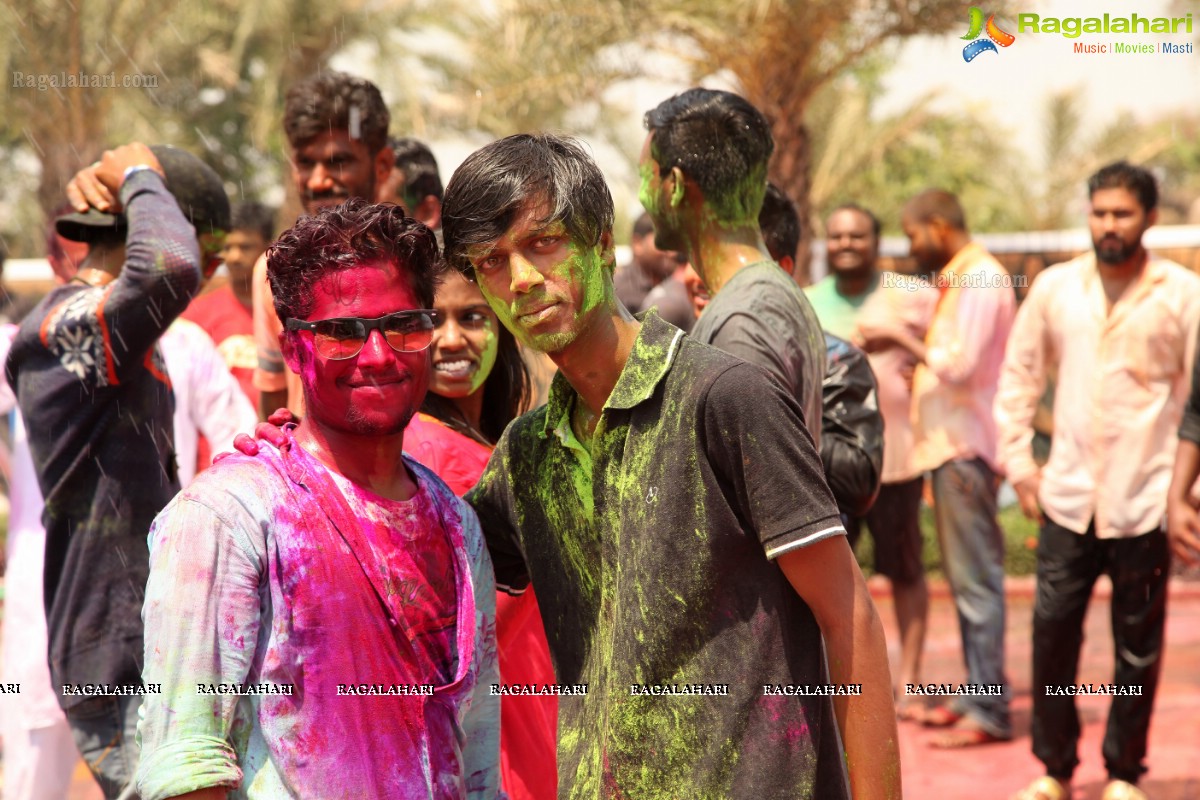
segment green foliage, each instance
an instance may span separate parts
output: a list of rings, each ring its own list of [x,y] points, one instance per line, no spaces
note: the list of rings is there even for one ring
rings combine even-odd
[[[973,230],[982,231],[1023,229],[1029,195],[1021,156],[1009,142],[1005,130],[989,121],[987,111],[979,108],[950,113],[931,111],[932,94],[902,113],[879,118],[873,108],[882,95],[877,64],[870,64],[827,85],[812,101],[808,118],[814,144],[811,198],[816,215],[821,221],[835,206],[848,201],[867,203],[886,225],[895,225],[905,202],[920,191],[935,186],[957,193],[971,211],[970,224]]]
[[[331,57],[352,41],[365,41],[416,14],[416,0],[261,0],[207,0],[201,3],[178,0],[97,0],[68,7],[42,0],[11,0],[0,7],[0,59],[6,75],[16,72],[35,75],[77,74],[151,77],[158,84],[151,88],[9,89],[5,115],[0,115],[0,149],[30,153],[42,164],[37,204],[47,213],[62,200],[62,187],[77,169],[94,159],[102,149],[131,140],[171,143],[201,155],[225,178],[234,198],[258,198],[265,189],[279,184],[282,145],[281,116],[284,86],[327,65]],[[40,254],[40,221],[27,228],[22,220],[22,239],[14,255]]]

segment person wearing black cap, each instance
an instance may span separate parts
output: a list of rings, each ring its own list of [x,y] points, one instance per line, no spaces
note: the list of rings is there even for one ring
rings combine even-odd
[[[89,254],[65,284],[53,290],[21,324],[5,368],[28,426],[29,442],[46,507],[43,517],[47,533],[44,576],[51,677],[78,747],[107,798],[133,798],[137,751],[135,733],[140,697],[156,687],[142,685],[143,637],[141,610],[148,569],[147,535],[153,518],[179,490],[172,432],[173,396],[156,341],[196,293],[203,263],[215,263],[229,218],[229,203],[218,175],[196,158],[180,150],[134,143],[105,152],[101,160],[76,174],[66,192],[75,211],[56,220],[56,228],[63,237],[89,243]]]

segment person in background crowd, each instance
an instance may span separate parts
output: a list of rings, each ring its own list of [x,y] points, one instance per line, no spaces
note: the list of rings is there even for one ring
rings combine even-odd
[[[897,713],[901,719],[922,721],[925,705],[905,695],[904,686],[920,682],[922,654],[927,625],[928,593],[924,570],[920,510],[925,478],[912,464],[911,381],[916,359],[909,351],[894,344],[878,347],[867,356],[877,384],[878,407],[883,419],[883,464],[879,495],[871,509],[848,519],[847,533],[853,546],[865,525],[874,540],[875,569],[890,579],[901,643],[900,668],[897,672]],[[860,341],[857,327],[860,321],[900,326],[909,334],[923,339],[932,315],[938,292],[906,276],[892,275],[888,286],[881,282],[877,265],[881,224],[871,211],[855,204],[844,204],[831,211],[826,223],[826,254],[833,274],[805,290],[826,332]]]
[[[659,250],[655,244],[655,226],[650,214],[644,213],[639,216],[634,225],[631,238],[632,261],[616,269],[614,276],[614,285],[617,297],[632,313],[638,314],[652,307],[657,308],[660,317],[688,332],[695,321],[684,285],[674,276],[681,266],[674,251]]]
[[[500,324],[475,283],[452,271],[438,288],[433,307],[438,316],[432,344],[430,387],[421,409],[405,431],[405,448],[409,455],[438,474],[457,495],[465,495],[478,481],[495,446],[505,428],[528,405],[529,379],[514,335]],[[555,796],[557,789],[556,754],[557,701],[554,696],[505,696],[501,698],[501,783],[511,800],[536,800]],[[517,597],[498,591],[496,601],[496,633],[501,683],[519,685],[554,684],[555,678],[535,593],[530,590]]]
[[[1038,273],[1017,315],[1004,363],[994,409],[1000,430],[1001,458],[1025,514],[1041,524],[1037,553],[1037,589],[1033,625],[1033,751],[1047,772],[1014,797],[1018,800],[1067,800],[1078,759],[1079,718],[1074,695],[1065,691],[1076,684],[1086,613],[1096,578],[1106,573],[1112,581],[1112,633],[1116,663],[1113,683],[1137,691],[1113,696],[1102,750],[1108,777],[1102,800],[1147,800],[1136,784],[1144,773],[1149,731],[1163,654],[1170,552],[1163,524],[1180,421],[1183,415],[1200,321],[1200,276],[1174,262],[1149,255],[1141,240],[1157,218],[1157,184],[1149,170],[1121,161],[1104,166],[1089,178],[1091,252]],[[1040,469],[1032,454],[1033,420],[1050,364],[1058,371],[1051,455]]]
[[[199,295],[189,306],[182,316],[202,328],[211,337],[231,373],[235,376],[253,407],[259,409],[260,391],[254,386],[253,379],[257,358],[254,341],[253,296],[252,280],[254,265],[274,237],[274,210],[256,202],[241,202],[233,204],[230,230],[227,234],[222,252],[222,258],[229,274],[229,280],[226,285]]]
[[[824,329],[846,339],[854,339],[859,311],[880,286],[880,275],[877,265],[881,225],[875,214],[851,202],[835,208],[826,220],[826,258],[829,274],[804,290],[817,314]]]
[[[220,178],[200,160],[178,149],[132,144],[106,152],[99,162],[75,174],[66,192],[76,212],[59,218],[55,227],[64,237],[89,243],[89,254],[69,282],[51,291],[19,327],[6,364],[7,380],[14,389],[29,432],[29,444],[46,507],[43,517],[46,530],[44,583],[51,677],[79,750],[107,798],[131,798],[138,755],[134,732],[142,687],[143,629],[140,606],[148,569],[146,536],[153,518],[179,489],[172,430],[173,394],[157,342],[199,287],[202,263],[216,264],[229,219],[229,204]],[[72,688],[87,683],[114,687],[117,695],[89,696]]]
[[[288,142],[292,179],[305,212],[309,215],[353,197],[374,201],[378,188],[391,174],[395,158],[387,139],[390,115],[378,89],[372,82],[337,71],[323,71],[290,87],[285,98],[283,128]],[[266,258],[258,258],[252,280],[254,329],[257,357],[253,384],[260,392],[259,414],[264,418],[281,407],[289,408],[297,417],[303,416],[303,397],[298,376],[286,370],[278,339],[283,327],[276,316],[266,276]]]
[[[640,160],[641,184],[639,199],[654,220],[657,247],[683,251],[712,297],[692,332],[693,338],[765,368],[798,400],[812,438],[819,446],[825,355],[824,337],[814,311],[798,285],[774,263],[764,242],[758,220],[766,187],[767,164],[774,145],[766,118],[742,97],[728,92],[695,88],[670,98],[646,114],[647,135]]]
[[[28,444],[28,437],[11,387],[0,377],[0,414],[7,414],[14,442],[9,494],[11,501],[7,540],[13,568],[7,579],[0,682],[21,684],[22,692],[3,710],[4,800],[58,800],[66,795],[73,770],[80,757],[52,685],[46,659],[47,635],[42,585],[46,533],[41,521],[44,506]],[[177,318],[159,341],[175,398],[173,425],[181,486],[188,486],[196,472],[196,443],[201,433],[227,447],[238,432],[257,422],[256,413],[228,371],[207,334],[193,324]],[[46,241],[54,241],[46,256],[60,285],[73,278],[87,254],[87,245],[60,237],[51,224]],[[6,360],[17,326],[0,327],[0,364]]]
[[[395,159],[395,165],[389,176],[379,184],[378,198],[380,202],[395,202],[405,208],[407,213],[436,231],[440,228],[440,215],[443,187],[436,160],[431,150],[421,141],[411,137],[389,140]]]
[[[1004,539],[997,520],[998,463],[996,426],[992,407],[1006,344],[1015,312],[1015,297],[1004,269],[981,245],[971,240],[962,206],[952,193],[930,188],[906,202],[901,224],[910,241],[912,255],[924,273],[937,276],[940,297],[924,340],[898,319],[859,319],[858,334],[869,352],[895,346],[907,350],[917,363],[913,379],[914,463],[919,471],[931,470],[935,518],[945,569],[958,612],[968,684],[996,694],[967,695],[924,713],[924,725],[952,728],[930,741],[934,747],[957,748],[1008,740],[1012,736],[1009,689],[1004,671],[1005,604],[1003,578]]]

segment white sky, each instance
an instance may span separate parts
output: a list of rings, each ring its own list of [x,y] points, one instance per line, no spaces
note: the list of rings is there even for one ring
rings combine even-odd
[[[1052,33],[1018,33],[1015,12],[1038,14],[1042,17],[1101,17],[1105,14],[1127,17],[1136,12],[1141,17],[1183,16],[1187,10],[1173,14],[1170,0],[1101,0],[1024,0],[1010,18],[997,18],[1002,29],[1018,37],[1010,47],[982,54],[967,64],[961,54],[965,42],[958,38],[967,32],[966,9],[970,3],[964,3],[962,30],[943,37],[917,37],[902,45],[894,68],[885,78],[887,93],[880,110],[888,114],[900,110],[931,89],[939,90],[939,107],[978,109],[990,124],[1002,125],[1014,138],[1015,143],[1033,157],[1039,154],[1040,125],[1046,97],[1053,92],[1080,86],[1084,90],[1086,122],[1096,129],[1124,109],[1132,112],[1140,119],[1148,119],[1170,110],[1200,108],[1200,56],[1196,54],[1075,54],[1072,43],[1153,43],[1168,41],[1182,44],[1200,41],[1200,8],[1193,13],[1193,34],[1161,35],[1085,34],[1074,40]],[[988,15],[986,0],[979,0],[979,7]]]
[[[914,37],[899,47],[894,68],[883,78],[886,91],[877,110],[880,114],[896,113],[934,89],[939,93],[934,107],[975,111],[982,124],[998,126],[1028,155],[1030,164],[1038,164],[1044,103],[1051,93],[1074,87],[1084,89],[1084,122],[1096,129],[1121,111],[1128,110],[1145,120],[1171,110],[1200,108],[1200,55],[1087,55],[1073,53],[1073,43],[1147,42],[1171,41],[1181,43],[1200,41],[1200,8],[1194,12],[1192,36],[1086,34],[1074,40],[1050,33],[1019,33],[1015,14],[1021,12],[1060,17],[1128,16],[1135,12],[1141,17],[1172,16],[1171,0],[1024,0],[1010,16],[997,19],[1001,28],[1017,36],[1013,45],[996,53],[984,53],[968,64],[962,58],[968,6],[976,1],[987,15],[987,0],[965,0],[961,29],[944,36]],[[606,95],[619,122],[620,147],[636,156],[643,138],[642,113],[690,84],[682,66],[665,58],[652,64],[651,77],[616,86]],[[622,152],[598,139],[590,141],[593,151],[611,186],[619,212],[630,222],[641,210],[636,197],[638,175]],[[369,53],[352,47],[334,59],[335,66],[375,79],[389,98],[395,65],[372,58]],[[426,137],[439,161],[444,180],[468,154],[485,142],[484,138],[451,134]],[[723,86],[719,78],[704,81],[709,86]]]

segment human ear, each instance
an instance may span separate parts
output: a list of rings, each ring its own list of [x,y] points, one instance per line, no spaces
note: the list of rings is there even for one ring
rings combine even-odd
[[[615,246],[613,236],[611,231],[606,231],[601,235],[599,244],[601,252],[601,258],[607,268],[615,268]]]
[[[672,168],[669,174],[673,184],[671,188],[670,203],[671,207],[677,207],[682,204],[685,194],[685,186],[683,173],[680,168],[677,166]]]
[[[287,331],[281,330],[278,335],[281,353],[286,364],[293,373],[301,374],[299,354],[296,349],[293,337],[289,335]]]

